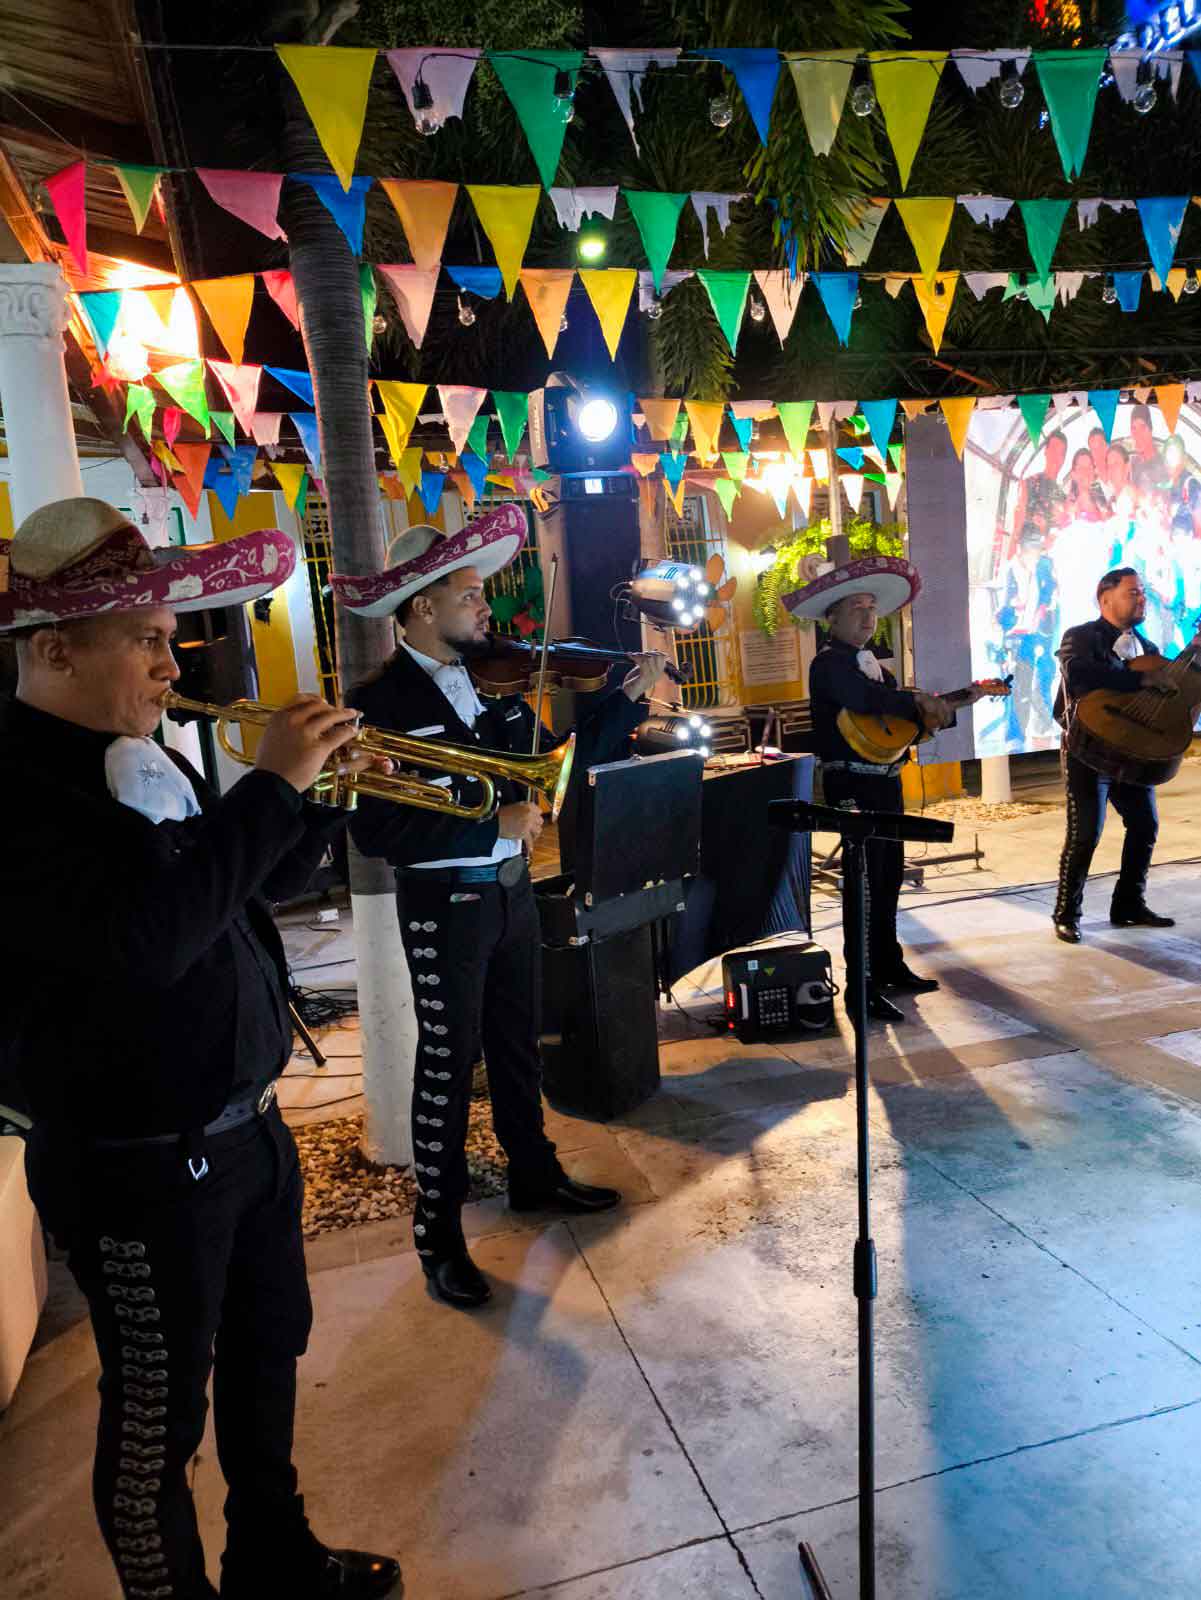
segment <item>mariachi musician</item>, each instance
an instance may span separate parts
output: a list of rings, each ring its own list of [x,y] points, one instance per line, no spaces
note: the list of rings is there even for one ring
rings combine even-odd
[[[901,558],[872,557],[816,566],[818,574],[804,588],[782,598],[792,617],[824,622],[828,634],[810,667],[809,687],[813,724],[825,799],[830,805],[899,813],[904,810],[899,762],[868,761],[848,743],[838,723],[842,711],[899,717],[933,731],[954,722],[954,710],[945,700],[918,690],[902,689],[868,646],[880,618],[898,611],[920,591],[917,569]],[[868,900],[867,959],[867,1008],[872,1019],[896,1023],[906,1020],[905,1014],[884,991],[920,994],[938,989],[938,981],[915,974],[905,961],[895,925],[903,870],[903,845],[898,841],[871,838],[866,853]],[[844,895],[843,918],[849,1001],[859,949],[852,897]],[[956,693],[957,704],[967,704],[984,693],[974,688]]]
[[[469,1185],[465,1148],[473,1070],[482,1039],[495,1131],[509,1161],[509,1203],[514,1210],[604,1211],[619,1204],[617,1190],[579,1183],[565,1173],[543,1126],[539,1046],[540,926],[526,858],[543,825],[539,807],[502,779],[497,813],[478,822],[363,798],[352,822],[352,838],[365,855],[386,858],[397,871],[399,917],[420,1022],[413,1102],[413,1145],[419,1192],[414,1221],[415,1245],[434,1293],[461,1309],[483,1305],[492,1291],[467,1252],[460,1218]],[[369,578],[332,578],[338,601],[361,616],[394,615],[404,634],[392,660],[347,696],[370,725],[463,746],[530,754],[535,731],[534,713],[518,693],[483,703],[468,669],[472,654],[487,650],[490,610],[482,585],[516,558],[528,535],[525,514],[511,502],[449,537],[431,526],[412,526],[391,541],[385,571]],[[618,692],[596,697],[577,728],[577,768],[619,758],[631,733],[648,715],[644,700],[665,670],[663,654],[640,655]]]

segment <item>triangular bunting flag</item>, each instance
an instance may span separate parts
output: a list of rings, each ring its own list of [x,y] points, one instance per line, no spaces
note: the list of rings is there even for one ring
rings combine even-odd
[[[1171,270],[1183,220],[1190,197],[1186,196],[1139,198],[1136,203],[1152,263],[1161,280],[1166,281]]]
[[[401,222],[415,266],[428,271],[437,268],[441,262],[445,240],[459,185],[453,182],[383,178],[378,180],[392,204]]]
[[[730,478],[737,484],[741,484],[746,476],[749,458],[747,451],[721,451],[722,459]]]
[[[947,55],[940,51],[890,51],[869,53],[875,90],[899,172],[902,190],[907,187],[913,162],[922,138]]]
[[[718,477],[714,481],[712,486],[721,504],[727,520],[731,516],[734,503],[740,492],[740,484],[728,478]]]
[[[669,439],[680,413],[681,400],[639,397],[636,403],[646,419],[648,431],[652,439]]]
[[[250,431],[256,443],[261,446],[274,446],[278,444],[282,413],[256,412],[251,419]]]
[[[505,452],[511,461],[519,448],[527,425],[529,397],[525,391],[511,392],[492,390],[505,446]]]
[[[360,291],[363,319],[365,346],[369,353],[374,343],[375,335],[374,322],[378,293],[372,265],[364,263],[359,267]]]
[[[445,269],[460,290],[475,294],[482,298],[494,298],[500,291],[503,285],[502,275],[498,266],[446,266]]]
[[[296,429],[312,468],[313,476],[319,478],[323,477],[318,421],[315,413],[311,412],[289,413],[291,420]]]
[[[583,52],[526,49],[518,53],[489,51],[489,60],[515,110],[536,162],[543,186],[549,189],[554,183],[572,103],[557,98],[554,91],[558,73],[567,73],[573,92]]]
[[[310,373],[300,369],[287,369],[266,365],[263,370],[311,406],[315,405],[314,391]]]
[[[181,463],[182,472],[173,479],[176,487],[186,501],[194,521],[198,514],[200,497],[212,447],[207,443],[179,443],[173,449]]]
[[[216,204],[269,238],[283,240],[287,237],[277,220],[283,174],[217,169],[195,168],[195,174]]]
[[[730,420],[739,441],[740,450],[745,451],[749,450],[754,430],[754,422],[752,418],[738,416],[731,408]]]
[[[917,416],[925,414],[930,401],[923,399],[901,399],[900,405],[907,419],[911,420]]]
[[[855,446],[851,447],[839,447],[835,453],[855,471],[859,471],[863,468],[865,459],[862,447]]]
[[[860,208],[848,224],[845,237],[844,255],[847,266],[862,266],[866,264],[877,235],[891,202],[889,198],[866,198],[857,202]]]
[[[651,64],[663,69],[674,68],[680,54],[679,47],[660,49],[640,49],[630,50],[592,47],[588,54],[599,60],[631,135],[636,151],[639,147],[634,125],[632,101],[636,101],[641,109],[641,85]]]
[[[777,406],[779,417],[790,450],[798,459],[802,457],[807,445],[808,436],[814,404],[811,400],[799,402],[780,402]]]
[[[932,284],[927,284],[923,278],[916,277],[912,280],[914,290],[935,354],[939,351],[953,302],[959,276],[957,271],[937,274]]]
[[[715,271],[708,269],[698,269],[696,275],[704,284],[719,325],[732,353],[736,352],[737,344],[751,276],[750,272]]]
[[[668,494],[678,519],[683,517],[683,498],[685,485],[682,480],[668,488]]]
[[[1107,52],[1102,49],[1039,50],[1033,57],[1066,179],[1078,176],[1083,166],[1091,131],[1098,87]]]
[[[354,178],[348,190],[344,191],[339,179],[332,174],[289,174],[289,180],[309,186],[321,201],[343,234],[355,256],[361,255],[365,212],[365,196],[374,180],[368,176]]]
[[[239,365],[243,359],[245,335],[250,315],[254,291],[255,279],[253,273],[237,276],[203,280],[192,280],[191,286],[196,293],[232,363]]]
[[[394,459],[400,468],[399,455],[407,446],[408,438],[426,396],[428,384],[419,382],[409,383],[376,379],[375,386],[384,407],[384,414],[394,431],[395,441],[389,439]]]
[[[938,272],[942,252],[954,213],[955,198],[933,198],[898,198],[895,203],[914,248],[920,268],[928,285],[933,283]]]
[[[118,290],[83,292],[77,296],[80,307],[84,313],[101,359],[105,357],[122,305],[122,292]]]
[[[127,432],[131,418],[135,417],[148,444],[151,439],[156,401],[153,392],[145,385],[138,383],[130,383],[126,396],[126,407],[123,428]]]
[[[86,162],[79,160],[43,179],[43,186],[48,194],[75,263],[81,273],[86,274],[88,269],[85,196],[86,192]]]
[[[595,311],[611,358],[615,360],[630,303],[637,280],[637,269],[580,269],[579,276]]]
[[[236,443],[236,436],[235,417],[233,411],[210,411],[210,425],[217,430],[231,447]]]
[[[466,472],[461,470],[454,470],[447,475],[458,491],[468,511],[473,509],[477,499],[477,493],[474,484]]]
[[[1112,273],[1112,279],[1120,308],[1125,313],[1132,313],[1138,310],[1145,273],[1139,270]]]
[[[858,273],[819,273],[815,272],[810,274],[811,281],[815,284],[841,344],[848,344],[855,304],[858,294]]]
[[[957,456],[961,458],[975,402],[974,396],[943,399],[939,402],[948,426]]]
[[[771,112],[780,70],[780,55],[776,49],[752,48],[701,48],[691,53],[720,62],[735,78],[762,144],[767,145]]]
[[[276,45],[277,54],[295,84],[325,154],[346,192],[350,190],[365,118],[369,87],[377,56],[375,48],[330,47],[323,45]]]
[[[122,189],[134,220],[137,233],[141,235],[151,205],[155,196],[163,168],[133,164],[114,164],[112,168]]]
[[[800,280],[794,280],[786,269],[772,270],[755,270],[754,277],[766,304],[782,348],[793,323],[800,300],[802,284]]]
[[[665,479],[672,488],[677,487],[682,480],[687,466],[687,457],[685,453],[673,452],[664,453],[661,458],[661,464]]]
[[[814,54],[789,51],[786,57],[811,146],[816,155],[828,155],[836,136],[858,52],[833,50]]]
[[[852,473],[841,475],[840,483],[853,513],[858,515],[861,507],[865,482],[864,475]]]
[[[467,442],[467,450],[473,453],[483,461],[487,462],[490,456],[488,444],[488,431],[490,419],[488,415],[478,415],[469,432]]]
[[[1185,387],[1183,383],[1161,384],[1156,386],[1156,396],[1158,405],[1170,434],[1175,433],[1180,410],[1185,396]]]
[[[417,492],[420,482],[424,453],[420,446],[396,448],[401,443],[394,421],[385,414],[380,418],[397,471],[398,478],[406,498]]]
[[[439,509],[446,477],[445,473],[427,470],[422,472],[419,491],[421,500],[428,516],[435,516]]]
[[[173,447],[178,437],[182,423],[182,411],[176,407],[166,407],[163,413],[162,420],[163,435],[168,447]]]
[[[295,286],[292,273],[285,269],[275,269],[266,271],[262,271],[259,275],[269,295],[295,328],[299,331],[299,316]]]
[[[675,241],[680,213],[689,197],[687,193],[627,190],[622,191],[636,222],[652,273],[655,289],[661,290],[664,271],[667,267]]]
[[[302,487],[307,476],[307,468],[302,464],[293,464],[276,462],[272,464],[273,472],[288,505],[295,512],[299,512],[298,503]]]
[[[208,364],[226,394],[232,409],[244,431],[248,434],[252,432],[263,368],[257,365],[239,365],[211,360]]]
[[[484,460],[472,452],[464,452],[461,457],[461,465],[471,482],[477,496],[483,493],[485,483],[487,475],[487,466]]]
[[[898,443],[889,445],[888,457],[890,465],[895,472],[901,473],[903,469],[904,446]],[[923,408],[926,402],[922,402]]]
[[[379,266],[399,311],[407,334],[416,349],[420,349],[427,329],[438,279],[438,268],[423,268],[416,265],[400,264]]]
[[[860,401],[860,410],[867,421],[874,444],[882,457],[886,456],[895,420],[898,404],[896,398],[871,401]]]
[[[204,373],[204,361],[198,360],[181,362],[159,370],[154,375],[155,381],[169,393],[179,406],[199,423],[203,431],[207,434],[211,425],[205,392]]]
[[[678,450],[682,447],[689,431],[689,419],[686,412],[681,412],[676,415],[669,437],[673,449]]]
[[[1041,199],[1037,200],[1020,200],[1018,204],[1026,226],[1028,246],[1040,281],[1045,280],[1050,276],[1052,259],[1067,211],[1072,204],[1070,200]]]
[[[203,480],[203,486],[211,490],[216,496],[227,518],[232,522],[235,516],[238,497],[238,486],[233,469],[223,460],[215,457],[210,459],[206,467]]]
[[[703,459],[716,454],[724,409],[722,402],[702,402],[685,400],[684,405],[691,427],[694,447],[693,453]]]
[[[466,185],[481,224],[493,248],[505,287],[507,297],[511,300],[519,278],[524,253],[528,242],[541,192],[537,185],[523,186],[500,186]]]
[[[1018,397],[1018,408],[1025,424],[1033,447],[1037,450],[1040,442],[1044,421],[1050,405],[1050,396],[1046,394],[1040,395],[1022,395]]]
[[[239,496],[249,493],[253,477],[253,472],[257,457],[257,447],[252,444],[234,447],[221,447],[224,456],[232,471]]]
[[[439,384],[437,389],[443,413],[455,451],[461,455],[465,450],[471,430],[487,391],[481,388],[467,386]]]
[[[631,453],[631,464],[642,479],[648,477],[659,467],[660,457],[659,452],[640,452],[636,451]]]
[[[1094,390],[1088,392],[1088,402],[1096,414],[1105,434],[1107,442],[1111,441],[1116,412],[1120,397],[1120,389]]]
[[[520,274],[520,281],[549,357],[553,357],[574,276],[574,269],[523,269]]]
[[[391,49],[384,53],[398,80],[418,129],[428,127],[435,131],[449,118],[462,116],[465,96],[481,52],[476,48],[458,46],[445,53],[432,52],[428,47]],[[431,104],[419,109],[413,103],[414,86],[419,77],[428,90]]]

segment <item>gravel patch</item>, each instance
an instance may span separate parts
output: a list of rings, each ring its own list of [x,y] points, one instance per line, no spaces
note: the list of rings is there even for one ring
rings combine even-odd
[[[988,803],[968,797],[930,802],[923,808],[922,815],[958,822],[978,821],[984,823],[995,823],[1044,814],[1049,810],[1062,809],[1061,802],[1037,802],[1015,801],[996,803]]]

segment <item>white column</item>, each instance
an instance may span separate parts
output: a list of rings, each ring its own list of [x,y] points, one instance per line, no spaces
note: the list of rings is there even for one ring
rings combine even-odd
[[[15,527],[28,515],[50,501],[83,496],[63,353],[63,336],[68,321],[66,284],[58,265],[46,263],[0,264],[0,391],[11,470],[10,493]]]
[[[981,800],[986,803],[1002,803],[1010,801],[1012,796],[1008,755],[981,758]]]
[[[362,1148],[369,1161],[407,1167],[413,1160],[410,1119],[418,1038],[418,1027],[411,982],[400,931],[395,894],[352,895],[352,910],[358,978],[357,984],[361,1024],[363,1088],[367,1109]]]

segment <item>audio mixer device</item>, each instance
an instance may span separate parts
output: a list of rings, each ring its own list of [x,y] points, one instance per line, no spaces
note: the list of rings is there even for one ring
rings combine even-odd
[[[790,943],[762,944],[727,952],[722,963],[725,1017],[727,1030],[735,1033],[741,1042],[752,1042],[772,1035],[821,1031],[832,1024],[834,988],[829,953],[815,942],[799,941]]]

